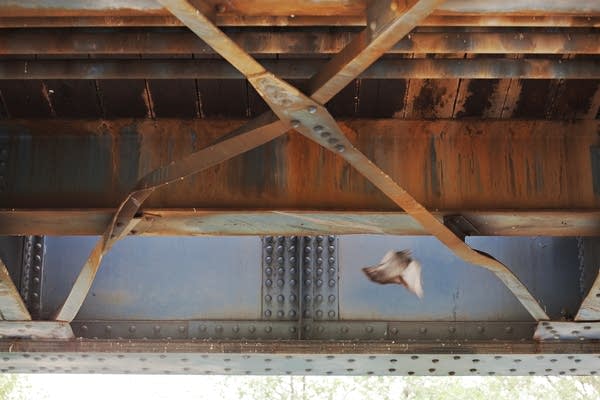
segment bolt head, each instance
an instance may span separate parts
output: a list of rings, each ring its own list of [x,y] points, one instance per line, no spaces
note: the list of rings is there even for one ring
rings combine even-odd
[[[291,126],[296,129],[297,128],[299,128],[301,124],[300,121],[296,120],[292,120],[291,122]]]
[[[310,114],[315,114],[317,111],[317,107],[312,105],[308,107],[307,110]]]

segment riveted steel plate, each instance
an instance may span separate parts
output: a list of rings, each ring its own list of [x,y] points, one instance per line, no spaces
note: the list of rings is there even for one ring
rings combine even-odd
[[[340,315],[343,320],[396,320],[417,321],[421,320],[464,321],[484,320],[495,321],[530,321],[531,317],[514,296],[491,272],[465,263],[457,258],[434,238],[424,237],[351,235],[339,237],[340,266]],[[472,247],[488,252],[508,266],[540,301],[552,319],[559,319],[567,315],[574,315],[581,301],[577,243],[576,238],[554,238],[472,237],[466,239]],[[422,278],[425,297],[421,300],[397,284],[379,285],[366,279],[361,267],[377,264],[386,252],[392,249],[410,249],[413,255],[422,265]]]
[[[296,236],[290,237],[280,236],[276,238],[269,236],[262,238],[263,265],[262,290],[262,315],[264,320],[297,320],[300,312],[299,305],[299,289],[301,285],[299,281],[298,254],[299,240]]]
[[[20,293],[26,304],[33,319],[39,319],[41,310],[42,300],[42,287],[44,264],[44,257],[45,249],[43,236],[25,236],[23,239],[23,246],[20,287]]]
[[[192,238],[172,237],[154,238],[128,237],[117,243],[104,259],[93,285],[76,319],[170,320],[193,319],[259,319],[261,310],[260,287],[261,276],[260,259],[260,241],[258,237],[212,237]],[[42,318],[51,318],[66,297],[80,269],[96,241],[96,237],[46,237],[46,248],[45,273],[43,282],[44,298]]]
[[[169,352],[119,351],[119,347],[115,346],[115,353],[91,352],[9,352],[0,353],[1,360],[0,373],[48,373],[187,374],[276,375],[421,375],[429,376],[476,375],[482,376],[499,375],[596,375],[600,369],[599,359],[597,354],[503,354],[356,354],[351,351],[344,353],[303,354],[253,353],[238,354],[205,352],[201,353]]]

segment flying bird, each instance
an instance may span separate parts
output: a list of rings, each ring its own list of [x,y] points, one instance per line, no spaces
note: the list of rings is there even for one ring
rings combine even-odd
[[[412,258],[410,250],[405,250],[399,251],[389,250],[385,255],[379,264],[372,266],[363,268],[364,272],[370,280],[382,284],[395,283],[405,286],[411,292],[420,298],[424,296],[421,281],[421,267],[420,263]]]

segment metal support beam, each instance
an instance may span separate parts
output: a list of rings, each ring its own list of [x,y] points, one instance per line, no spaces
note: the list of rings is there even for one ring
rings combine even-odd
[[[109,54],[113,56],[117,54],[151,54],[155,55],[178,54],[183,55],[194,54],[198,56],[215,54],[214,50],[190,31],[181,29],[126,29],[122,30],[108,29],[86,30],[60,29],[5,29],[0,32],[0,55],[61,54]],[[385,54],[399,54],[416,53],[420,54],[441,53],[497,54],[510,53],[554,54],[566,53],[575,54],[600,54],[600,35],[575,29],[545,32],[524,29],[463,32],[455,30],[441,29],[436,31],[417,29],[400,40]],[[356,36],[355,29],[323,29],[315,28],[310,30],[267,30],[263,29],[225,30],[226,34],[249,54],[336,54]]]
[[[600,348],[598,342],[555,341],[550,342],[518,341],[481,341],[459,342],[452,341],[420,342],[396,340],[362,341],[305,341],[283,340],[272,341],[134,340],[103,340],[84,339],[75,341],[54,340],[0,341],[0,352],[4,358],[2,372],[106,373],[267,375],[277,371],[292,375],[409,375],[439,376],[466,375],[595,375],[599,373],[597,358]]]
[[[600,79],[600,60],[517,59],[420,59],[380,60],[355,77],[365,79],[509,79]],[[245,75],[241,74],[226,62],[218,60],[118,60],[78,59],[76,60],[46,60],[18,61],[14,60],[0,61],[0,80],[20,79],[24,80],[69,79],[244,79]],[[263,60],[263,65],[276,75],[284,79],[307,79],[326,66],[326,61],[309,59],[302,60],[282,59],[275,61]]]
[[[70,293],[54,319],[61,321],[72,321],[77,314],[93,282],[101,262],[102,258],[119,239],[126,235],[134,228],[137,221],[135,217],[143,202],[158,188],[180,180],[191,174],[204,170],[265,143],[271,140],[285,132],[288,124],[284,122],[273,120],[267,112],[264,118],[260,118],[222,138],[215,144],[193,153],[187,157],[153,171],[140,180],[135,190],[131,192],[121,204],[102,237],[95,246],[77,278]]]
[[[31,320],[31,317],[26,306],[12,280],[4,262],[0,258],[0,320],[24,321]]]
[[[474,119],[419,121],[392,119],[355,119],[341,121],[355,132],[352,142],[429,209],[452,213],[478,212],[491,213],[481,221],[490,226],[489,234],[521,230],[534,232],[537,227],[551,235],[560,231],[560,226],[589,233],[596,232],[599,226],[594,213],[600,209],[600,198],[594,190],[594,174],[589,155],[590,146],[598,143],[599,120],[568,121],[532,120],[480,120]],[[68,210],[115,209],[141,176],[212,144],[220,137],[244,124],[246,120],[210,119],[104,120],[49,119],[45,120],[0,120],[0,132],[4,145],[4,191],[0,197],[0,207],[9,210],[55,210],[56,215]],[[397,207],[336,156],[298,134],[293,133],[196,177],[169,185],[169,189],[149,199],[143,208],[226,212],[231,211],[259,211],[318,212],[325,216],[339,212],[398,213]],[[77,231],[78,218],[64,220],[65,230]],[[32,229],[22,224],[23,231],[17,226],[12,232],[23,234]]]
[[[421,22],[419,26],[444,27],[544,27],[556,28],[585,27],[600,27],[600,17],[592,15],[579,16],[557,15],[536,15],[536,16],[496,14],[494,15],[431,15]],[[26,16],[20,17],[0,16],[0,28],[53,28],[76,27],[179,27],[183,26],[180,20],[170,15],[150,16],[146,15],[132,16],[96,16],[84,15],[82,16]],[[344,15],[328,16],[321,15],[317,16],[288,15],[274,16],[244,16],[225,14],[217,14],[216,19],[217,26],[228,27],[284,27],[349,26],[365,27],[366,19],[364,15],[348,16]]]
[[[325,148],[337,153],[426,229],[458,256],[468,262],[490,270],[504,283],[536,320],[550,319],[529,291],[507,267],[489,255],[471,248],[458,237],[367,157],[352,145],[330,114],[320,103],[325,103],[411,30],[438,5],[443,2],[439,0],[422,0],[411,3],[404,9],[398,11],[398,4],[385,0],[375,2],[368,10],[369,27],[365,30],[328,63],[308,83],[310,98],[284,81],[255,67],[255,61],[201,15],[202,14],[185,0],[161,0],[163,4],[228,61],[244,74],[274,112],[280,119],[289,121],[296,130]],[[351,130],[350,135],[355,136]]]
[[[404,212],[384,212],[357,210],[340,211],[278,210],[251,210],[159,209],[145,208],[133,234],[140,236],[206,236],[282,235],[355,234],[427,235],[427,231]],[[600,211],[475,211],[461,211],[478,230],[473,236],[550,236],[556,237],[600,236]],[[101,235],[114,214],[114,209],[88,209],[72,210],[66,209],[38,210],[0,209],[0,235],[48,235],[57,236],[80,235]],[[454,215],[457,211],[431,212],[439,220]]]

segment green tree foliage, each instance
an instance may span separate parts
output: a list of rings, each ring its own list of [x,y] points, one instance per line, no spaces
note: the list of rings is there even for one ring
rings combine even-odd
[[[24,391],[26,390],[26,378],[20,375],[8,374],[0,374],[0,400],[18,400],[25,399]]]

